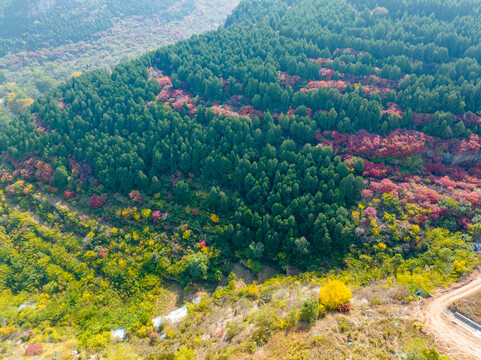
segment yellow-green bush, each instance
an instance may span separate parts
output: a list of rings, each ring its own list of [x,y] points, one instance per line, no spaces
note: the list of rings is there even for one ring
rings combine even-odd
[[[337,280],[331,280],[326,285],[321,288],[320,293],[320,303],[327,308],[332,310],[337,308],[337,307],[346,303],[351,299],[352,293],[348,287],[341,281]]]

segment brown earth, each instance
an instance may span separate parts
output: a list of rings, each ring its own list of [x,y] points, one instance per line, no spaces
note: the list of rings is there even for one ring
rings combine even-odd
[[[481,270],[478,269],[470,275],[467,279],[457,283],[446,289],[438,290],[433,297],[425,301],[421,306],[419,315],[424,321],[424,330],[429,333],[435,336],[438,346],[443,349],[446,353],[460,359],[474,359],[481,360],[481,338],[475,335],[475,331],[467,326],[460,323],[448,309],[451,304],[461,299],[481,291]]]
[[[458,312],[462,314],[477,323],[481,325],[481,292],[478,292],[459,300],[455,302],[450,306],[450,310],[454,312]]]

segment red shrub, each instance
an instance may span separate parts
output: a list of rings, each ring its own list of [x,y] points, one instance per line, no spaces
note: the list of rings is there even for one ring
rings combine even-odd
[[[365,165],[363,175],[366,177],[371,177],[379,179],[382,179],[393,173],[393,169],[389,166],[384,164],[384,163],[375,164],[367,160],[364,160]]]
[[[478,153],[481,148],[481,139],[478,135],[474,134],[473,134],[468,138],[470,139],[465,139],[459,142],[460,141],[452,141],[453,145],[451,149],[454,154],[465,154],[474,155]]]
[[[13,184],[9,185],[7,187],[7,193],[11,196],[13,196],[15,191],[15,188]]]
[[[444,164],[438,163],[426,163],[425,166],[426,170],[430,171],[433,174],[439,176],[443,175],[446,171],[446,167]]]
[[[350,312],[352,308],[352,304],[348,302],[349,303],[342,304],[344,305],[340,305],[335,309],[338,311],[342,313],[346,313]]]
[[[159,93],[158,98],[159,100],[163,102],[164,102],[168,100],[170,95],[168,91],[167,90],[163,90]]]
[[[175,101],[175,103],[173,105],[174,110],[180,112],[182,110],[184,103],[186,103],[188,104],[190,99],[187,97],[183,97]]]
[[[469,202],[474,206],[477,206],[479,202],[479,197],[478,193],[474,192],[472,192],[464,195],[465,199]]]
[[[380,189],[382,193],[386,193],[393,192],[398,187],[389,179],[383,179],[381,182],[380,187],[381,185]]]
[[[28,345],[25,351],[25,356],[35,356],[40,355],[43,351],[43,346],[44,345],[36,343],[38,344],[34,344]]]
[[[99,257],[103,259],[104,258],[108,255],[109,250],[106,248],[102,248],[99,252]]]
[[[133,190],[129,195],[130,199],[135,203],[137,203],[141,204],[142,202],[142,198],[140,192],[137,190]]]
[[[424,204],[425,203],[436,204],[440,198],[441,196],[435,191],[431,189],[424,187],[420,187],[420,186],[415,188],[415,202],[418,203]]]
[[[172,83],[169,77],[167,76],[165,76],[161,78],[157,78],[157,80],[163,88],[164,87],[172,87]]]
[[[154,223],[157,223],[163,215],[161,211],[154,211],[152,214],[152,219]]]
[[[376,219],[377,217],[377,212],[376,208],[372,207],[367,207],[364,211],[364,215],[368,218],[372,218]]]
[[[374,193],[373,192],[373,191],[368,189],[364,189],[362,192],[362,198],[364,199],[368,199],[372,198]]]
[[[101,207],[105,204],[108,199],[108,195],[106,194],[102,194],[101,196],[95,195],[93,195],[88,205],[90,206],[88,207]]]
[[[36,165],[37,170],[35,174],[35,178],[36,177],[38,181],[40,181],[44,183],[48,183],[53,179],[54,171],[51,165],[42,161],[38,161]]]
[[[459,226],[466,230],[470,228],[472,225],[471,221],[468,218],[464,217],[459,219],[458,220],[457,222]]]

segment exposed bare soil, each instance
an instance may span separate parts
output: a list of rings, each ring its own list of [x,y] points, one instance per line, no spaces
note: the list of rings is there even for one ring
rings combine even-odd
[[[459,300],[453,303],[449,308],[454,312],[458,312],[479,324],[481,324],[481,292],[478,292]]]
[[[466,279],[457,283],[447,289],[439,290],[435,293],[433,297],[425,301],[422,305],[420,311],[420,316],[424,321],[424,330],[434,335],[439,346],[444,349],[447,353],[461,359],[481,359],[481,337],[478,337],[473,330],[468,327],[461,324],[448,309],[451,304],[461,299],[481,291],[481,270],[477,270]]]

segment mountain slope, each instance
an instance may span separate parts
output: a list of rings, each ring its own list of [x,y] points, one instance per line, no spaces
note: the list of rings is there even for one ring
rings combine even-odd
[[[121,2],[114,0],[103,2],[93,0],[85,1],[70,0],[66,1],[46,0],[40,1],[20,0],[11,2],[3,8],[3,16],[0,20],[0,31],[3,35],[0,44],[0,48],[6,52],[9,46],[13,46],[13,50],[20,49],[35,50],[42,47],[62,44],[68,41],[89,40],[95,33],[110,28],[114,23],[114,18],[119,16],[146,15],[154,13],[160,13],[170,7],[175,2],[166,0],[153,0],[145,2]]]
[[[215,28],[223,21],[238,2],[238,0],[184,0],[175,2],[142,2],[142,6],[138,1],[117,3],[81,2],[55,2],[50,9],[36,20],[22,15],[0,16],[0,23],[4,23],[5,31],[0,31],[5,56],[0,56],[0,105],[2,109],[1,124],[7,122],[9,118],[22,112],[30,103],[60,82],[64,81],[74,74],[96,69],[109,71],[120,62],[136,58],[155,48],[172,43],[192,35],[205,32]],[[23,4],[20,0],[3,4],[0,13],[6,8],[12,13],[17,8],[25,13],[35,8],[36,4]],[[21,30],[22,24],[28,27]]]
[[[16,129],[2,141],[13,157],[37,151],[44,157],[58,156],[57,163],[67,167],[67,156],[90,163],[96,176],[106,189],[127,193],[135,189],[151,189],[162,175],[180,170],[231,188],[242,196],[231,214],[239,213],[234,229],[226,229],[226,238],[233,237],[234,249],[249,252],[249,246],[256,243],[275,260],[284,254],[297,255],[345,249],[352,241],[352,229],[346,220],[348,212],[337,206],[356,201],[363,186],[361,179],[354,175],[362,173],[366,164],[360,159],[351,174],[348,167],[326,149],[305,147],[306,160],[302,164],[288,152],[323,139],[323,130],[354,131],[361,129],[382,133],[400,127],[417,130],[452,141],[456,137],[468,143],[476,142],[477,116],[464,110],[478,111],[477,97],[468,97],[467,87],[476,94],[479,86],[474,79],[463,83],[440,73],[444,67],[433,67],[433,61],[446,62],[444,69],[459,70],[451,76],[463,78],[462,59],[453,64],[457,51],[432,44],[434,52],[420,42],[415,45],[392,40],[388,46],[401,46],[400,52],[414,55],[418,46],[420,59],[411,61],[405,55],[393,56],[387,63],[376,48],[382,43],[373,38],[362,42],[349,33],[382,28],[387,21],[398,22],[396,16],[388,20],[370,14],[366,8],[357,10],[348,2],[322,2],[325,6],[313,6],[314,2],[304,1],[289,7],[287,3],[266,1],[261,8],[246,0],[234,13],[223,29],[156,51],[136,62],[120,67],[111,75],[94,73],[63,86],[32,107],[38,127],[46,130],[27,142],[24,134],[32,132],[34,125],[26,116],[22,121],[29,131]],[[264,114],[259,121],[247,122],[246,132],[236,139],[230,137],[231,128],[246,126],[244,120],[211,122],[217,108],[207,101],[218,101],[237,105],[239,114],[252,109],[251,114]],[[316,23],[304,12],[312,7],[319,10],[312,16],[332,19],[316,32],[317,38],[301,25]],[[175,98],[173,107],[183,115],[196,114],[192,119],[170,120],[176,114],[162,108],[160,99]],[[335,50],[333,59],[324,60],[332,51],[318,48],[328,39],[336,46],[357,46],[358,50]],[[430,97],[439,99],[428,104],[405,103]],[[343,24],[342,38],[332,32],[336,25]],[[423,18],[434,26],[443,20]],[[433,157],[431,166],[445,166]],[[280,146],[281,153],[275,155],[269,150]],[[471,59],[471,71],[481,71]],[[278,162],[271,170],[268,166],[270,160]],[[269,225],[261,231],[260,224],[264,221]],[[433,116],[413,111],[435,112]],[[288,172],[290,162],[294,166],[292,175]],[[366,46],[373,54],[359,50]],[[300,204],[309,204],[307,213]],[[432,78],[431,87],[426,88],[426,82]],[[345,80],[321,80],[334,77]],[[370,16],[370,25],[364,18]],[[417,121],[422,114],[426,119]]]
[[[318,272],[319,278],[306,277],[306,287],[324,283],[327,277],[338,277],[358,288],[379,281],[407,303],[470,272],[480,261],[471,244],[481,240],[481,175],[479,168],[481,141],[481,68],[477,58],[479,12],[468,10],[479,2],[427,1],[376,2],[311,0],[295,1],[245,0],[235,10],[222,28],[151,52],[137,60],[117,66],[112,72],[91,72],[72,79],[46,94],[6,128],[0,139],[5,167],[1,178],[10,199],[25,208],[36,209],[36,189],[63,197],[68,204],[114,225],[118,233],[96,225],[77,250],[90,261],[87,267],[130,299],[146,295],[140,289],[146,281],[153,296],[158,289],[154,279],[173,279],[188,287],[204,282],[213,287],[223,280],[229,284],[212,293],[212,302],[237,306],[238,297],[252,297],[262,312],[255,326],[241,327],[247,316],[233,322],[249,335],[249,348],[233,345],[232,358],[255,356],[273,350],[262,346],[289,328],[294,338],[302,330],[293,326],[307,321],[300,313],[318,306],[315,291],[303,298],[289,308],[280,297],[272,305],[254,289],[225,279],[236,263],[243,264],[255,278],[269,268],[278,273]],[[159,344],[168,356],[195,356],[191,349],[204,344],[198,358],[207,354],[210,339],[196,335],[197,327],[191,323],[164,329],[168,341]],[[90,347],[82,339],[97,336],[106,342],[108,327],[126,326],[126,319],[109,318],[97,329],[76,318],[66,322],[77,330],[81,346]],[[153,300],[146,299],[146,313],[132,315],[131,334],[148,334]],[[23,291],[51,292],[64,302],[62,289],[50,285],[56,278],[46,271],[41,280]],[[18,293],[13,260],[9,260],[3,286]],[[382,348],[393,357],[401,348],[403,330],[392,340],[390,324],[382,338],[396,341],[391,349]],[[49,216],[57,211],[48,206],[37,210],[44,219],[64,219],[69,229],[68,215]],[[223,356],[232,337],[222,337],[228,323],[221,325],[219,351],[211,356]],[[350,332],[336,356],[346,356],[355,336]],[[412,352],[421,359],[439,356],[424,347]],[[303,342],[307,354],[315,354],[318,340]],[[201,305],[199,321],[212,309]],[[8,259],[14,258],[16,241],[12,240]],[[338,303],[338,311],[349,311],[351,305]],[[371,299],[374,306],[378,301],[365,293],[359,300]],[[10,315],[9,320],[16,325],[20,320]]]

